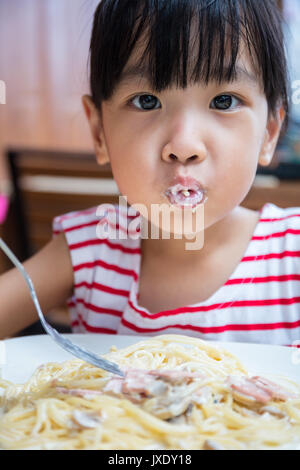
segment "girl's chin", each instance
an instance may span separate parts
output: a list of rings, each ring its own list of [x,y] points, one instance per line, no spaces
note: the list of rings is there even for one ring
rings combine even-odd
[[[204,218],[204,204],[200,205],[193,209],[192,207],[176,207],[165,203],[163,204],[152,204],[150,209],[141,207],[139,209],[143,222],[143,234],[146,231],[150,232],[149,236],[153,235],[157,236],[159,233],[164,238],[172,238],[176,237],[178,239],[187,237],[192,238],[195,234],[203,231],[205,227]]]

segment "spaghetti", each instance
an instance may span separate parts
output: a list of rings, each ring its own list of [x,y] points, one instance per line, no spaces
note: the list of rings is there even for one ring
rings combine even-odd
[[[2,415],[0,415],[0,447],[4,449],[237,449],[283,449],[300,448],[300,386],[287,381],[284,387],[261,377],[250,377],[238,358],[221,348],[212,346],[203,340],[177,335],[162,335],[119,350],[113,347],[106,357],[118,363],[125,372],[125,378],[119,378],[79,360],[45,364],[38,368],[28,382],[23,385],[14,385],[4,380],[0,381]]]

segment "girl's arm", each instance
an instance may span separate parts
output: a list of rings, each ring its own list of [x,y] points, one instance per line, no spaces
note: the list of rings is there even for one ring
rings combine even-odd
[[[73,272],[71,260],[64,234],[59,234],[40,251],[23,264],[30,277],[34,285],[41,308],[44,314],[56,307],[62,306],[71,295],[73,288]],[[35,308],[26,282],[20,272],[15,268],[0,276],[0,339],[13,335],[38,320],[38,315]]]

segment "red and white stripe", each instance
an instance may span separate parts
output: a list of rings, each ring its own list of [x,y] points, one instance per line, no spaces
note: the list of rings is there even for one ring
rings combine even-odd
[[[260,219],[242,260],[226,283],[206,301],[188,306],[181,306],[175,309],[152,313],[138,304],[138,286],[141,258],[140,239],[118,237],[100,240],[97,236],[96,229],[100,219],[96,214],[96,208],[59,217],[54,220],[54,233],[64,232],[69,246],[74,272],[74,295],[69,304],[74,332],[108,333],[154,335],[162,333],[176,333],[199,337],[210,340],[233,341],[290,345],[300,339],[300,207],[283,209],[271,204],[265,204],[260,213]],[[117,234],[126,232],[128,225],[135,218],[121,213],[116,226]]]

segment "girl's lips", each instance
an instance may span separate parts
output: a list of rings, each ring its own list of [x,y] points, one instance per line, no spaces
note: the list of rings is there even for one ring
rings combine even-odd
[[[173,181],[171,187],[176,186],[180,186],[187,189],[196,190],[194,191],[199,190],[206,191],[206,190],[202,184],[194,178],[187,176],[186,177],[182,176],[177,176]]]
[[[165,194],[171,204],[183,208],[191,208],[193,209],[199,205],[205,203],[207,199],[207,191],[198,181],[193,178],[188,177],[184,178],[180,177],[175,180],[175,184],[168,188]]]

